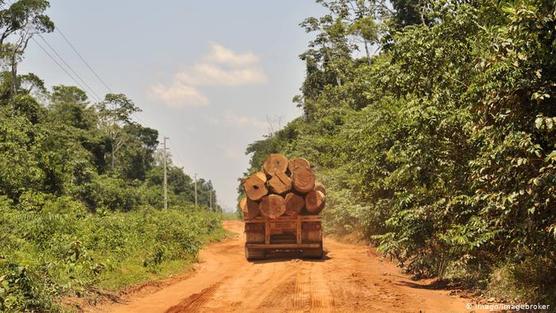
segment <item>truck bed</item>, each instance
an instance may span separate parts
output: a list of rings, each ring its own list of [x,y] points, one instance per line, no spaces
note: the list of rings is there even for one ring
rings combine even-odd
[[[282,216],[275,219],[268,219],[263,217],[259,217],[245,221],[245,232],[246,236],[245,251],[247,259],[263,259],[277,252],[289,252],[301,254],[301,256],[309,258],[322,258],[323,254],[323,246],[321,220],[320,216],[315,215]]]

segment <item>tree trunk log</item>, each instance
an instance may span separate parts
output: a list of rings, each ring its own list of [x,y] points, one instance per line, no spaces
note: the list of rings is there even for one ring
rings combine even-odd
[[[324,207],[325,200],[325,196],[322,192],[314,190],[310,192],[305,196],[305,205],[306,209],[309,214],[317,214],[321,212],[321,211]]]
[[[324,186],[323,184],[319,182],[315,182],[315,187],[314,189],[321,192],[325,195],[326,195],[326,191]]]
[[[291,216],[295,216],[299,214],[304,207],[305,205],[305,201],[303,197],[298,195],[294,193],[288,193],[285,197],[286,206],[286,210],[285,214]]]
[[[291,190],[292,186],[292,182],[290,178],[284,173],[278,172],[277,171],[273,177],[267,182],[267,186],[268,186],[271,192],[278,194],[283,194]]]
[[[275,194],[271,194],[262,198],[262,199],[259,205],[260,212],[265,216],[271,219],[274,219],[282,215],[286,210],[285,201],[283,197]]]
[[[284,155],[280,154],[270,154],[264,162],[263,165],[263,171],[268,175],[274,176],[277,173],[285,173],[288,167],[288,160]]]
[[[241,210],[245,217],[248,211],[247,206],[247,199],[246,197],[242,197],[239,202],[238,205],[238,206]]]
[[[299,168],[309,168],[311,167],[309,162],[305,159],[301,158],[294,158],[289,161],[288,166],[289,171],[293,174],[296,169]]]
[[[260,200],[263,197],[268,194],[268,190],[265,185],[267,180],[266,175],[262,172],[258,172],[253,174],[244,180],[243,184],[244,190],[248,198],[254,201]]]
[[[243,197],[240,201],[239,206],[243,213],[244,219],[252,219],[260,215],[259,204],[255,201],[248,199],[247,197]]]
[[[315,186],[315,177],[312,169],[303,167],[297,167],[292,174],[293,188],[297,191],[304,194],[309,192],[313,190]]]

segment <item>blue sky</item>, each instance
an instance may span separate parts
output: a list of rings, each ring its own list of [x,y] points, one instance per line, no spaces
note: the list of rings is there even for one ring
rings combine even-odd
[[[246,146],[269,131],[269,122],[275,128],[300,115],[300,112],[290,100],[298,91],[304,76],[304,66],[297,56],[305,50],[309,37],[298,25],[306,16],[319,16],[323,11],[313,0],[247,1],[185,1],[171,0],[155,2],[122,0],[70,1],[52,1],[48,13],[62,32],[66,35],[82,55],[114,92],[127,94],[144,111],[136,116],[141,123],[159,130],[161,136],[168,136],[170,149],[175,163],[184,167],[187,173],[213,180],[221,206],[235,210],[237,180],[248,166],[248,158],[244,153]],[[43,78],[49,86],[58,84],[77,85],[35,43],[31,42],[19,72],[33,72]],[[46,40],[83,79],[100,98],[108,91],[88,70],[58,33],[43,35]],[[36,38],[39,43],[45,46],[41,38]],[[89,90],[89,98],[95,98]]]

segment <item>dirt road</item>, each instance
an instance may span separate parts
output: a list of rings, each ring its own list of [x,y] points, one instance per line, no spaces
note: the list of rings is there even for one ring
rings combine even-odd
[[[205,312],[350,312],[412,312],[441,313],[472,312],[466,309],[466,303],[471,301],[451,295],[446,290],[435,290],[426,284],[412,281],[390,262],[382,260],[365,246],[340,243],[330,239],[325,240],[325,248],[328,252],[325,260],[270,260],[258,262],[249,262],[244,259],[243,248],[242,222],[237,221],[226,221],[224,227],[238,234],[235,238],[211,245],[203,250],[200,256],[201,262],[192,274],[151,292],[132,295],[120,303],[95,308],[93,312],[120,313],[158,313]]]

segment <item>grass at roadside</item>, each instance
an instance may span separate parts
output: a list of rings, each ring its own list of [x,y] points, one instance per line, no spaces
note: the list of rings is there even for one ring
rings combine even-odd
[[[98,212],[94,214],[87,212],[80,203],[67,198],[61,197],[50,203],[45,203],[39,210],[27,211],[16,209],[4,202],[0,201],[0,284],[0,312],[58,312],[62,310],[57,302],[63,297],[88,297],[95,294],[94,290],[106,290],[115,291],[130,285],[164,277],[182,271],[195,261],[202,244],[225,237],[225,232],[221,226],[221,214],[195,210],[191,207],[173,208],[165,211],[150,209],[127,212]]]
[[[222,216],[223,220],[241,220],[241,219],[240,215],[236,212],[222,212]]]
[[[103,289],[111,291],[116,291],[121,290],[127,287],[147,282],[166,278],[174,274],[183,272],[193,265],[197,260],[197,253],[192,253],[179,258],[161,261],[154,271],[145,267],[144,259],[141,254],[127,259],[117,270],[104,273],[100,278],[98,286]],[[213,231],[209,234],[204,235],[200,238],[201,246],[213,242],[218,241],[224,238],[228,235],[224,229],[218,228]]]

